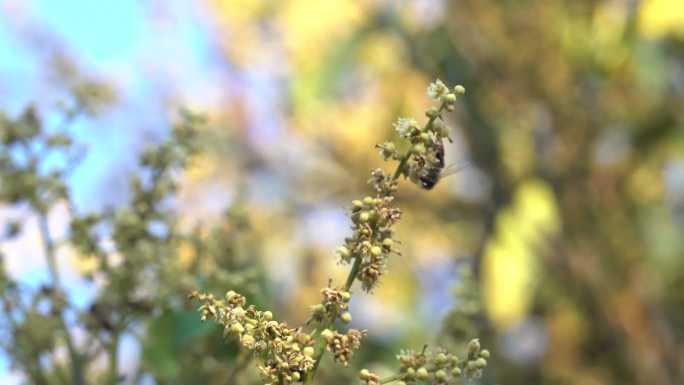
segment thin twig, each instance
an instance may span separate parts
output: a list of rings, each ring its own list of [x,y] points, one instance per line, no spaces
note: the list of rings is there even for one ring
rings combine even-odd
[[[39,212],[39,225],[41,237],[50,275],[56,291],[63,293],[59,272],[56,259],[56,253],[53,239],[50,234],[46,212]],[[63,314],[59,314],[59,322],[65,337],[67,348],[71,363],[72,377],[74,385],[85,385],[85,378],[80,355],[77,351]]]

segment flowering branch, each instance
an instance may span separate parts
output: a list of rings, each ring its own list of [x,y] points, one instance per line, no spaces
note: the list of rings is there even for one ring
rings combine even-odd
[[[337,363],[347,366],[354,350],[358,349],[366,332],[350,328],[344,333],[334,329],[335,321],[339,319],[344,324],[351,323],[352,317],[348,310],[348,303],[352,296],[351,289],[355,281],[360,281],[363,291],[370,292],[378,284],[391,254],[398,254],[393,237],[393,227],[401,217],[401,210],[392,206],[400,177],[403,176],[424,189],[431,189],[439,181],[444,165],[444,139],[450,140],[442,115],[444,111],[454,111],[458,94],[463,94],[465,89],[458,85],[452,91],[438,79],[428,87],[428,96],[439,103],[438,107],[431,107],[426,112],[428,120],[422,127],[412,118],[400,118],[393,125],[399,136],[410,143],[410,148],[403,153],[398,152],[395,142],[387,142],[376,146],[384,160],[394,160],[399,162],[394,172],[388,175],[380,169],[372,170],[369,182],[377,194],[352,201],[350,211],[352,234],[336,252],[342,264],[352,264],[344,285],[337,288],[327,287],[321,290],[322,302],[312,307],[312,315],[305,325],[314,327],[310,333],[305,332],[303,327],[292,329],[285,324],[274,321],[272,313],[259,311],[253,306],[245,307],[245,298],[232,291],[227,292],[225,300],[218,300],[210,294],[193,293],[191,297],[201,301],[202,320],[213,319],[224,327],[225,334],[237,336],[242,345],[263,358],[263,365],[258,366],[267,385],[289,383],[303,381],[305,385],[312,384],[322,358],[327,350]],[[399,356],[402,372],[383,380],[364,368],[359,375],[366,385],[433,380],[438,384],[446,384],[450,379],[463,375],[470,378],[479,376],[486,363],[487,350],[480,351],[479,340],[472,340],[468,346],[467,358],[462,360],[441,350],[434,358],[425,348],[421,353],[406,352]]]

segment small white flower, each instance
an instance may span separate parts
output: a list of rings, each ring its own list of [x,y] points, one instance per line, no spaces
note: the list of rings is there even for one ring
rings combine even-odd
[[[441,97],[445,95],[449,90],[447,86],[439,79],[437,79],[428,86],[427,93],[428,97],[436,101],[439,101]]]
[[[410,136],[414,128],[417,127],[417,123],[414,119],[410,118],[399,118],[393,125],[394,129],[397,131],[400,136],[406,138]]]

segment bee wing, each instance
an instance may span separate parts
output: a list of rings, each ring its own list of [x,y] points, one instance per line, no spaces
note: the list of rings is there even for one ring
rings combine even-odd
[[[451,164],[446,166],[442,172],[440,176],[440,178],[442,178],[455,174],[469,166],[470,166],[470,162],[464,162],[466,163],[456,164]]]

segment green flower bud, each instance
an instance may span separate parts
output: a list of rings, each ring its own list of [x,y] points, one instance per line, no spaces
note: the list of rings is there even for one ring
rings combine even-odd
[[[236,318],[241,319],[245,316],[245,310],[240,307],[238,307],[234,309],[233,308],[232,313]]]
[[[426,116],[430,118],[434,118],[438,116],[439,116],[439,112],[438,108],[434,107],[431,107],[426,110]]]
[[[487,366],[487,362],[486,359],[482,358],[477,358],[479,359],[475,360],[475,365],[478,369],[482,369],[486,367]]]
[[[409,380],[411,380],[415,378],[416,376],[416,372],[414,368],[410,367],[406,370],[406,378]]]
[[[241,338],[241,342],[243,346],[249,349],[252,349],[254,346],[256,341],[255,340],[253,336],[248,334],[246,334]]]
[[[300,381],[301,377],[300,373],[295,371],[296,372],[291,373],[292,378],[294,382]]]
[[[321,315],[325,312],[325,308],[324,305],[320,304],[315,304],[317,305],[312,306],[312,312],[316,315]]]
[[[244,332],[244,327],[240,324],[236,322],[232,324],[231,323],[230,330],[231,332],[237,334]]]
[[[334,338],[334,334],[331,330],[327,329],[324,329],[321,333],[321,337],[324,339],[328,342],[332,341]]]
[[[447,355],[443,353],[439,353],[436,357],[435,360],[436,364],[441,366],[447,363],[448,359]]]
[[[452,376],[457,377],[461,375],[461,369],[457,367],[456,367],[451,371]]]
[[[447,376],[447,373],[443,370],[439,370],[435,372],[435,377],[436,379],[441,381],[446,380]]]
[[[351,298],[351,293],[346,291],[341,293],[342,297],[342,298],[344,302],[348,302]]]
[[[468,343],[467,348],[468,353],[470,357],[473,357],[478,355],[480,351],[481,347],[479,340],[479,339],[475,338]]]
[[[421,155],[425,153],[426,151],[426,150],[425,146],[421,143],[416,143],[412,148],[412,152],[415,154]]]
[[[375,210],[370,210],[368,211],[369,215],[369,220],[373,220],[377,219],[378,215],[377,211]]]
[[[390,248],[393,246],[394,241],[390,238],[385,238],[383,241],[383,246]]]
[[[434,131],[439,133],[440,132],[442,131],[444,127],[444,122],[440,119],[434,120],[431,126]]]
[[[487,349],[483,349],[480,353],[480,357],[487,359],[490,357],[490,353]]]
[[[313,357],[315,352],[314,348],[310,346],[308,346],[304,348],[303,351],[304,356],[309,357]]]
[[[461,94],[461,95],[465,94],[466,90],[464,86],[460,85],[456,85],[454,88],[454,92],[457,94]]]
[[[266,311],[262,313],[265,320],[270,321],[273,319],[273,315],[271,311]]]
[[[469,371],[473,371],[477,370],[477,363],[474,361],[468,361],[467,366],[467,367]]]
[[[429,134],[425,133],[421,133],[420,136],[420,140],[423,142],[429,142],[430,138]]]
[[[352,203],[353,209],[361,209],[363,206],[363,202],[360,200],[353,200]]]
[[[349,312],[345,312],[340,315],[340,320],[345,323],[349,323],[352,321],[352,317],[350,313]]]
[[[362,212],[359,216],[359,220],[362,222],[368,222],[368,221],[370,218],[370,214],[367,212]]]
[[[382,252],[382,250],[381,248],[377,246],[373,246],[370,251],[373,256],[380,256]]]
[[[368,196],[366,196],[365,198],[364,196],[363,202],[364,204],[369,206],[373,204],[374,200],[372,197]]]
[[[420,380],[426,380],[429,376],[429,374],[426,368],[424,367],[420,367],[416,372],[416,377]]]
[[[370,377],[371,374],[369,370],[367,369],[362,369],[359,373],[359,375],[360,379],[365,381],[366,380]]]
[[[452,104],[456,102],[456,95],[452,93],[449,93],[444,97],[444,101],[449,104]]]

